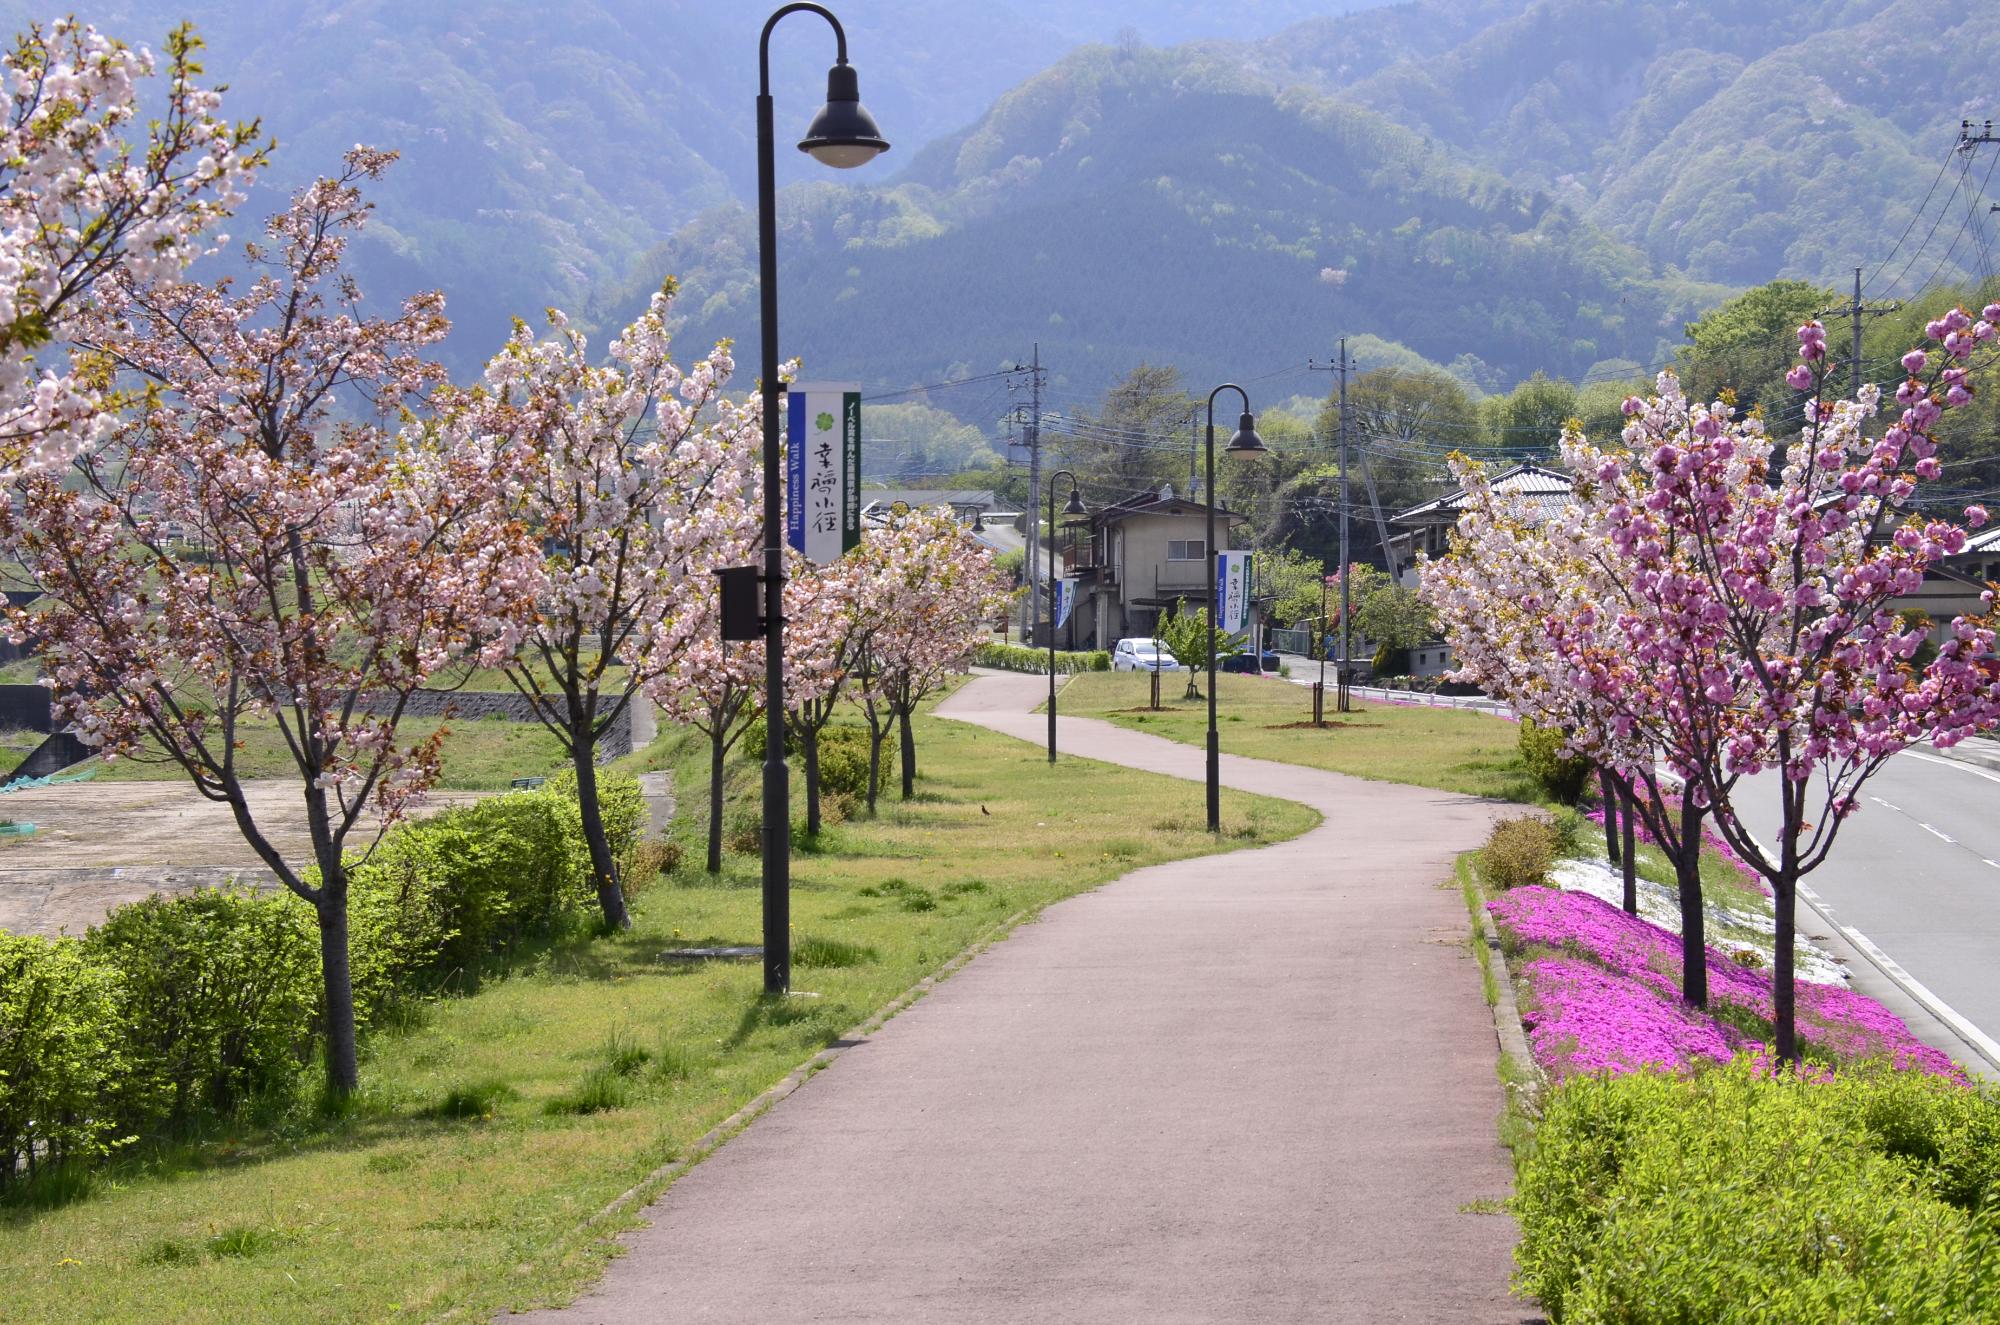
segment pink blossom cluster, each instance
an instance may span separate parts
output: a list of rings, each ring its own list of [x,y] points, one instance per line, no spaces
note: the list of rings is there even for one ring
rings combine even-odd
[[[69,362],[63,345],[105,276],[118,273],[140,284],[172,279],[207,250],[204,232],[239,204],[264,160],[253,126],[233,126],[219,116],[220,92],[197,86],[199,42],[183,30],[169,37],[167,85],[152,118],[139,118],[142,85],[159,67],[150,51],[133,49],[71,18],[32,30],[0,59],[0,78],[10,103],[0,125],[0,468],[59,468],[77,449],[103,436],[115,398],[98,377]]]
[[[1513,889],[1488,905],[1497,926],[1513,947],[1534,954],[1520,967],[1529,989],[1522,1016],[1538,1061],[1555,1077],[1581,1071],[1682,1070],[1766,1047],[1727,1023],[1680,1003],[1680,942],[1678,936],[1587,894],[1540,887]],[[1917,1040],[1902,1021],[1877,1002],[1839,986],[1807,984],[1800,988],[1800,1026],[1807,1043],[1843,1061],[1886,1057],[1894,1066],[1953,1076],[1960,1074],[1945,1055]],[[1711,1005],[1735,1004],[1768,1021],[1775,1015],[1772,976],[1708,949],[1707,962]]]

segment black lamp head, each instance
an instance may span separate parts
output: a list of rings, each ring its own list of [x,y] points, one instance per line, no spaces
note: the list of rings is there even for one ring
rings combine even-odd
[[[842,169],[859,167],[890,148],[872,117],[860,103],[856,70],[842,61],[829,71],[827,102],[810,124],[805,137],[797,146],[823,164]]]
[[[1086,508],[1080,497],[1080,491],[1073,486],[1062,514],[1068,516],[1082,516],[1087,514]]]
[[[1265,454],[1268,449],[1262,441],[1255,428],[1254,416],[1247,410],[1241,415],[1238,429],[1225,448],[1227,454],[1242,455]]]

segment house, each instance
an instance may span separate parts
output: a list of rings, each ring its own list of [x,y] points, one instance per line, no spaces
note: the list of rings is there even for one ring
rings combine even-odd
[[[1158,492],[1118,502],[1071,521],[1061,522],[1055,541],[1062,554],[1063,575],[1077,577],[1077,602],[1073,615],[1077,648],[1110,648],[1119,638],[1155,636],[1159,622],[1183,599],[1202,605],[1210,594],[1214,552],[1234,550],[1233,532],[1247,517],[1220,507],[1215,510],[1217,548],[1207,547],[1208,505],[1176,496],[1169,485]]]

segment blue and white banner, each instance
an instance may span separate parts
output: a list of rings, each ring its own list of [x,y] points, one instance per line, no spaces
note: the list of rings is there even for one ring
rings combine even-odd
[[[1250,581],[1252,553],[1244,552],[1219,552],[1216,557],[1217,575],[1217,600],[1220,604],[1219,627],[1223,632],[1233,634],[1246,630],[1251,589]]]
[[[1053,621],[1054,627],[1059,628],[1067,623],[1075,605],[1077,581],[1073,578],[1062,578],[1054,581]]]
[[[858,386],[842,384],[794,384],[788,389],[786,518],[787,542],[816,564],[836,561],[860,541],[860,395]]]

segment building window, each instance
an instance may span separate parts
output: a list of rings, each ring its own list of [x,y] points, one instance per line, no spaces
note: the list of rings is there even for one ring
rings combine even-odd
[[[1193,540],[1169,540],[1167,558],[1171,561],[1200,561],[1205,559],[1205,540],[1195,539]]]

